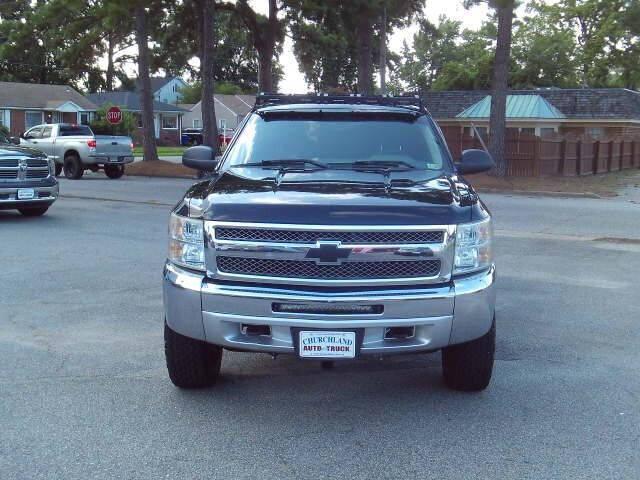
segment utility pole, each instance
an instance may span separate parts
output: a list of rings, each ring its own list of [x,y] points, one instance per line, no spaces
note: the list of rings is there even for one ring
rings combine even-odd
[[[380,60],[379,64],[380,72],[380,90],[382,95],[386,95],[386,67],[387,47],[386,43],[387,29],[387,12],[386,1],[383,6],[383,10],[380,34]]]

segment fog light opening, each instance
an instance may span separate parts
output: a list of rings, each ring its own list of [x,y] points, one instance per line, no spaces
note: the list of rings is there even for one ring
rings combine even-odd
[[[403,340],[413,338],[415,335],[415,327],[411,326],[404,326],[402,327],[391,327],[385,328],[384,340]]]
[[[271,331],[270,326],[264,325],[260,325],[242,324],[241,329],[242,334],[249,336],[271,336]]]

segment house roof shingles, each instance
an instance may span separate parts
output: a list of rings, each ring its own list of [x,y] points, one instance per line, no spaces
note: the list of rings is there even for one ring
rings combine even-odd
[[[551,89],[529,90],[514,90],[509,92],[510,95],[539,95],[556,108],[568,119],[615,119],[640,120],[640,92],[619,88],[611,88],[609,89]],[[423,95],[423,99],[427,108],[436,119],[452,119],[462,112],[480,101],[492,92],[486,91],[430,91]]]
[[[97,105],[102,106],[109,104],[116,105],[124,110],[133,111],[142,111],[141,99],[139,94],[135,92],[102,92],[100,93],[96,93],[88,94],[87,97],[89,100]],[[182,113],[186,111],[186,110],[178,106],[156,101],[154,101],[153,104],[154,112],[173,112]]]
[[[65,85],[57,85],[5,82],[0,82],[0,108],[39,109],[37,110],[55,109],[59,106],[67,102],[71,101],[83,110],[94,111],[97,109],[96,105],[73,88]]]

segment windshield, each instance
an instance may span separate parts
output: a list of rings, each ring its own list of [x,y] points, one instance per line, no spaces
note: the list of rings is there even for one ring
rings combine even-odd
[[[271,161],[307,160],[334,167],[366,163],[370,166],[400,164],[409,168],[435,170],[449,170],[449,165],[432,125],[424,115],[418,118],[379,115],[357,116],[348,114],[330,115],[320,113],[316,115],[296,117],[282,116],[263,118],[257,114],[253,114],[239,136],[228,155],[226,163],[232,167],[249,166]]]

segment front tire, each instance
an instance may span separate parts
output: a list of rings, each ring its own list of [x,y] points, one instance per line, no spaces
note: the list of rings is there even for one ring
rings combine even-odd
[[[124,175],[125,169],[124,165],[105,165],[104,167],[104,171],[107,177],[111,179],[118,179],[122,177]]]
[[[55,166],[55,175],[56,177],[60,176],[63,170],[63,165],[61,164],[56,163]]]
[[[494,318],[491,328],[485,335],[475,340],[465,343],[448,347],[442,350],[442,363],[444,380],[447,386],[455,390],[464,391],[480,391],[486,389],[490,382],[494,363],[496,330]]]
[[[63,170],[66,178],[76,180],[82,178],[84,171],[84,167],[79,157],[75,154],[71,154],[65,157],[64,162]]]
[[[18,209],[18,210],[23,216],[30,217],[34,217],[41,216],[45,214],[49,208],[49,206],[45,206],[47,207],[27,207]]]
[[[181,335],[169,328],[165,321],[164,332],[166,363],[170,379],[175,386],[187,389],[209,387],[215,383],[219,375],[223,351],[221,347],[216,346]]]

